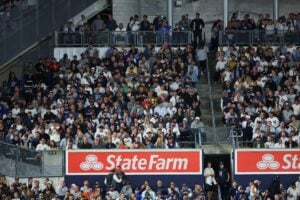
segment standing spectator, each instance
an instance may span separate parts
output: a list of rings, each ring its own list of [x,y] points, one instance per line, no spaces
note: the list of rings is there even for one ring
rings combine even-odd
[[[189,21],[187,16],[186,15],[182,15],[181,21],[178,22],[178,24],[181,30],[184,31],[189,31],[190,29],[190,21]]]
[[[211,29],[211,42],[210,49],[212,50],[216,50],[218,48],[219,44],[219,31],[222,30],[223,30],[223,20],[222,22],[219,18],[219,20],[215,21]]]
[[[164,42],[168,42],[169,44],[170,40],[170,35],[171,27],[168,23],[166,19],[163,19],[161,25],[161,26],[158,31],[159,37],[158,42],[162,43]]]
[[[148,21],[148,17],[149,16],[145,15],[144,14],[143,19],[140,23],[140,31],[151,31],[150,26],[150,22]]]
[[[217,183],[215,179],[215,173],[213,167],[212,169],[212,165],[210,161],[207,163],[207,167],[204,169],[205,185],[205,189],[207,193],[207,198],[208,200],[212,200],[212,196],[215,189]]]
[[[115,38],[114,42],[121,41],[121,42],[125,42],[125,45],[128,45],[128,38],[126,27],[124,27],[123,23],[120,23],[118,27],[115,30]]]
[[[193,40],[194,48],[196,48],[199,40],[200,42],[202,39],[202,30],[205,26],[203,19],[200,18],[200,13],[196,13],[196,18],[192,20],[191,25],[190,23],[190,27],[193,32]]]
[[[113,18],[111,14],[108,15],[108,20],[106,24],[109,31],[115,31],[115,30],[117,27],[117,23]]]
[[[230,184],[229,183],[230,179],[230,175],[228,169],[224,167],[224,163],[221,161],[219,166],[220,166],[218,173],[218,183],[220,187],[221,192],[221,196],[222,200],[225,200],[227,196],[228,189]]]
[[[196,60],[199,67],[199,73],[200,71],[199,75],[204,75],[205,77],[207,70],[207,57],[208,59],[207,55],[208,51],[209,51],[203,40],[202,39],[199,43],[198,48],[196,50]]]
[[[92,23],[92,25],[95,29],[95,31],[100,31],[102,29],[104,21],[101,19],[101,15],[99,13],[98,15],[97,13],[96,18]]]
[[[117,178],[122,180],[119,184],[117,181],[116,186],[116,190],[120,192],[123,186],[125,186],[127,178],[126,177],[125,173],[123,172],[121,167],[119,166],[117,166],[116,169],[116,176],[119,177]]]
[[[280,188],[280,183],[279,176],[276,176],[272,181],[270,185],[268,190],[271,197],[273,199],[276,194],[279,195],[281,193]]]

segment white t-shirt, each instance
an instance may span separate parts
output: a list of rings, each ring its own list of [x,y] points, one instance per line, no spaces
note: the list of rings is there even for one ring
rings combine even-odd
[[[222,60],[218,61],[216,65],[216,69],[217,71],[221,71],[221,70],[225,69],[225,67],[227,63],[227,61],[226,60],[220,61]]]
[[[214,176],[215,174],[214,169],[212,168],[207,168],[209,167],[205,168],[204,173],[205,179],[205,183],[209,185],[217,184],[217,183]]]
[[[287,200],[297,200],[297,188],[293,189],[294,188],[290,187],[287,189]]]

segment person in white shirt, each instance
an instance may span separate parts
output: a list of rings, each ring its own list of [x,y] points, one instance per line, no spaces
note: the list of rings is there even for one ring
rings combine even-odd
[[[158,115],[163,117],[167,114],[167,110],[163,105],[163,101],[162,101],[155,107],[154,112],[154,113],[158,113]]]
[[[299,97],[295,100],[294,104],[292,104],[293,111],[295,116],[298,116],[300,113],[300,98]]]
[[[211,164],[210,160],[207,164],[207,166],[204,170],[205,184],[205,188],[207,192],[207,199],[210,200],[211,200],[214,188],[214,185],[215,187],[217,183],[215,177],[215,172],[211,165]]]
[[[287,192],[287,200],[295,200],[299,199],[297,197],[297,188],[295,182],[294,182],[288,187]]]
[[[299,200],[300,198],[300,176],[299,176],[297,181],[295,183],[297,190],[297,196]]]
[[[68,190],[68,188],[69,187],[65,186],[65,184],[64,180],[61,180],[55,190],[56,194],[61,198],[63,198]]]
[[[39,151],[49,150],[50,148],[46,143],[46,141],[43,137],[40,141],[40,144],[37,145],[36,150]]]
[[[200,70],[200,74],[202,75],[206,75],[207,61],[207,54],[209,50],[207,46],[201,41],[198,48],[197,47],[196,54],[196,60],[198,63],[199,68]]]
[[[131,31],[139,31],[140,27],[140,25],[139,16],[137,15],[136,14],[130,22],[130,25],[129,26],[131,27]]]
[[[150,186],[147,185],[146,188],[142,193],[142,199],[152,199],[150,200],[155,199],[156,199],[156,195],[154,191],[152,190]]]
[[[221,75],[225,68],[227,64],[227,61],[225,60],[224,55],[221,55],[220,58],[221,59],[217,62],[216,67],[215,78],[215,82],[218,82],[220,79]]]
[[[264,147],[267,148],[274,148],[275,144],[272,138],[273,137],[268,136],[267,138],[267,142],[264,143]]]
[[[222,74],[222,80],[221,78],[222,83],[226,82],[230,82],[232,79],[233,75],[229,68],[230,67],[226,67],[224,72]]]
[[[274,148],[279,149],[285,148],[285,144],[283,143],[281,138],[279,138],[277,143],[275,143]]]
[[[128,38],[127,31],[126,27],[124,27],[123,23],[120,23],[118,27],[115,30],[115,40],[113,41],[118,42],[125,42],[125,44],[128,44]]]
[[[175,108],[171,102],[169,102],[167,109],[167,113],[169,113],[172,118],[173,116],[177,111],[176,106]]]
[[[269,117],[267,119],[268,123],[270,121],[271,122],[273,127],[277,128],[280,124],[280,122],[279,120],[276,116],[275,117],[273,112],[269,112]]]

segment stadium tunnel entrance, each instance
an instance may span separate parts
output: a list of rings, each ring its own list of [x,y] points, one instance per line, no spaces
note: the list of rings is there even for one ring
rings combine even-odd
[[[229,154],[208,154],[204,153],[204,162],[203,171],[206,167],[208,162],[210,161],[212,164],[212,168],[214,169],[216,177],[219,175],[217,174],[219,169],[219,163],[222,162],[224,163],[224,167],[227,168],[230,173],[231,180],[232,178],[232,169],[233,169],[231,165],[231,155]]]

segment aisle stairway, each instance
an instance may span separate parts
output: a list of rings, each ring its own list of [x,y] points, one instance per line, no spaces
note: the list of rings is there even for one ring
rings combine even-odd
[[[232,149],[230,138],[225,137],[224,138],[224,134],[220,134],[224,130],[225,132],[224,125],[222,119],[223,114],[220,108],[220,101],[222,94],[222,89],[221,84],[214,84],[214,74],[215,64],[214,59],[215,53],[209,53],[209,64],[211,88],[211,94],[213,105],[213,113],[215,117],[216,134],[219,134],[219,142],[215,139],[212,119],[212,111],[210,101],[211,101],[209,91],[209,86],[208,82],[206,78],[202,76],[197,86],[198,92],[200,96],[201,102],[201,110],[202,114],[201,117],[206,128],[207,138],[207,143],[202,143],[202,147],[205,152],[209,154],[223,154],[230,153]]]
[[[213,52],[212,51],[209,55],[209,61],[208,65],[209,65],[211,81],[212,91],[212,95],[214,107],[215,119],[216,127],[223,127],[223,123],[222,120],[223,114],[220,107],[220,100],[222,96],[222,85],[219,83],[215,84],[214,82],[215,78],[214,76],[215,70],[216,61],[215,63],[215,53]]]

